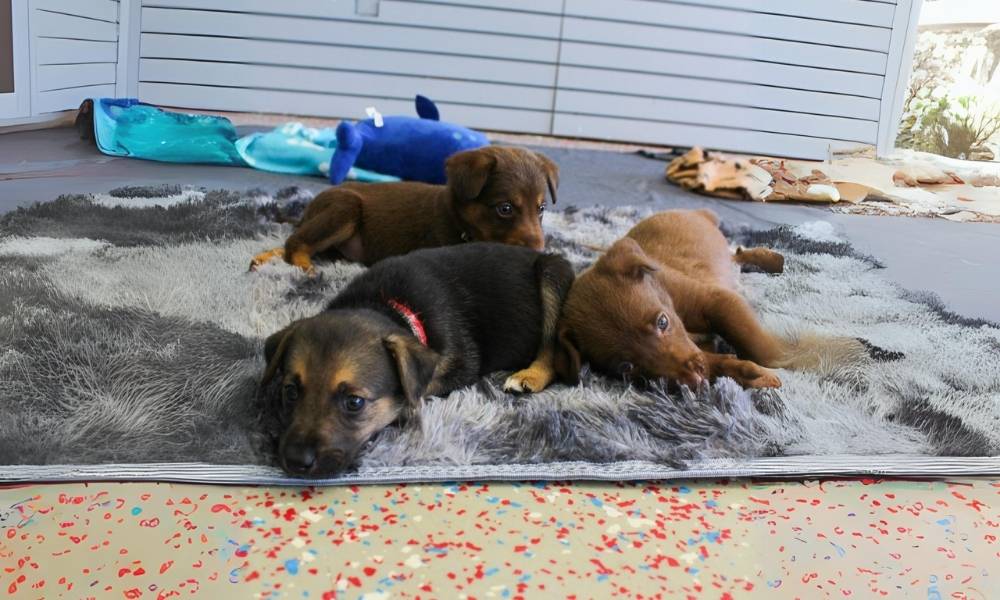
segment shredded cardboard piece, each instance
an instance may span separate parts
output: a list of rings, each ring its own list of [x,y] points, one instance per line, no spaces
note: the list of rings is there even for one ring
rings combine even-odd
[[[830,203],[840,201],[841,195],[835,184],[821,171],[813,169],[807,174],[799,176],[788,169],[784,161],[766,158],[747,159],[730,157],[719,153],[707,153],[697,147],[673,160],[666,169],[667,179],[686,189],[714,196],[732,199],[746,199],[756,201],[797,201]]]
[[[668,180],[686,189],[724,198],[737,199],[763,200],[773,191],[770,187],[771,177],[766,171],[745,160],[727,158],[720,154],[707,154],[700,148],[696,147],[670,162],[666,170],[666,176]]]
[[[834,205],[833,211],[846,213],[943,217],[951,220],[1000,222],[1000,165],[949,159],[924,153],[902,152],[882,160],[855,156],[824,162],[725,155],[695,148],[668,164],[666,172],[669,181],[696,192],[729,199],[763,201],[819,202]]]

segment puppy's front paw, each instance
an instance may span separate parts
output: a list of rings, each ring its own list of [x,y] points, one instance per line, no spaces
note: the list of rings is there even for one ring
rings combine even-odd
[[[261,253],[255,256],[251,261],[249,269],[251,271],[255,271],[260,267],[273,260],[283,258],[284,254],[284,248],[276,248]]]
[[[783,385],[780,379],[774,372],[762,369],[763,372],[757,377],[748,381],[745,387],[754,388],[779,388]]]
[[[535,365],[533,365],[528,368],[517,372],[510,376],[506,381],[504,385],[504,391],[511,392],[518,392],[533,393],[542,391],[551,383],[554,378],[554,373],[549,369]]]

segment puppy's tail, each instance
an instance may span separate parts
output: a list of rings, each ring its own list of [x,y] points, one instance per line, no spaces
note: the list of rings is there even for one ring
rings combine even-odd
[[[856,338],[844,337],[830,337],[813,334],[799,334],[781,340],[780,349],[777,356],[769,366],[794,370],[803,370],[827,373],[857,365],[868,359],[868,353],[863,343]]]

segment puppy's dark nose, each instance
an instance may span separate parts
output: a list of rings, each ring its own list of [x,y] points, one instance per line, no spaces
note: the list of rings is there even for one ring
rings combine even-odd
[[[316,452],[314,446],[307,444],[289,444],[285,447],[283,458],[286,470],[295,474],[306,474],[313,470],[316,464]]]

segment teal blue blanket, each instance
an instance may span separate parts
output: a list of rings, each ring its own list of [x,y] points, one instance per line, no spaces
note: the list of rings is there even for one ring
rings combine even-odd
[[[94,98],[94,134],[99,149],[105,154],[165,162],[246,166],[277,173],[328,177],[331,160],[337,149],[335,128],[316,129],[304,127],[301,123],[288,123],[265,133],[255,133],[241,138],[230,120],[220,116],[185,114],[166,111],[134,99]],[[347,178],[362,181],[397,181],[397,178],[352,167]]]

